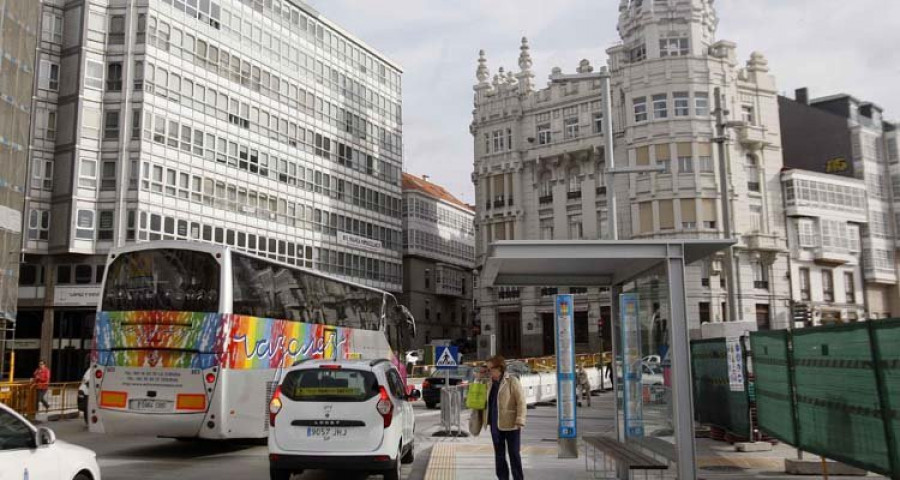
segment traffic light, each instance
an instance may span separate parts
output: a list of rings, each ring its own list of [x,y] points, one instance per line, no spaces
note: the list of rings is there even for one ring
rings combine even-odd
[[[792,318],[795,323],[800,322],[807,327],[812,326],[812,311],[809,305],[804,303],[794,302],[791,308]]]

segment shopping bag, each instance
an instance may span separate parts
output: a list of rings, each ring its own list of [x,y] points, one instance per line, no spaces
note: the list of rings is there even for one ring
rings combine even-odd
[[[482,416],[488,413],[484,410],[471,410],[469,420],[469,433],[473,436],[477,437],[481,432],[483,424]]]
[[[487,397],[487,386],[483,383],[475,382],[469,385],[466,401],[466,408],[473,410],[482,410],[486,409]]]

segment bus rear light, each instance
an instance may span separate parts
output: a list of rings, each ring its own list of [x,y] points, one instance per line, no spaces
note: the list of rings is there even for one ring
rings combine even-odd
[[[380,398],[376,405],[376,409],[383,418],[383,422],[384,428],[389,428],[392,422],[393,405],[385,388],[381,385],[380,390]]]
[[[275,419],[277,415],[280,411],[282,407],[282,401],[280,398],[281,393],[281,389],[279,385],[275,390],[272,398],[269,404],[269,420],[270,426],[275,427]]]
[[[206,406],[206,396],[203,394],[178,394],[176,397],[176,410],[205,410]]]
[[[127,404],[127,392],[119,391],[101,391],[99,405],[102,407],[125,408]]]
[[[212,373],[211,372],[206,374],[205,379],[207,383],[214,383],[216,379],[216,376]]]

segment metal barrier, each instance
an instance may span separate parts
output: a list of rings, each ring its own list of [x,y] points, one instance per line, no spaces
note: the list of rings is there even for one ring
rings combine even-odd
[[[461,424],[462,396],[459,387],[455,385],[451,386],[443,386],[440,393],[441,417],[441,423],[446,436],[468,436],[462,429]]]
[[[50,383],[45,399],[50,406],[45,409],[42,404],[39,412],[37,411],[38,393],[35,385],[29,382],[17,382],[0,384],[0,401],[27,418],[34,419],[37,413],[43,413],[50,415],[58,415],[76,413],[78,409],[77,401],[80,382]]]

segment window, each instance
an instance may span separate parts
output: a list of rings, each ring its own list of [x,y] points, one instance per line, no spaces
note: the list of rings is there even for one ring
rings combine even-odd
[[[646,51],[646,44],[641,44],[629,50],[629,62],[634,63],[640,62],[645,60],[647,56]]]
[[[122,15],[114,15],[110,17],[108,39],[108,44],[124,44],[125,22],[125,17]],[[192,1],[188,0],[189,5]]]
[[[701,325],[705,323],[709,323],[711,320],[711,315],[710,302],[700,302],[698,306],[699,320]]]
[[[750,216],[751,232],[762,232],[762,225],[763,221],[762,216],[762,206],[758,205],[750,205],[749,208],[750,212]]]
[[[860,226],[851,224],[847,226],[848,244],[848,248],[850,252],[857,253],[861,251],[860,246]]]
[[[681,199],[680,202],[682,229],[689,230],[697,229],[696,199]]]
[[[101,174],[101,181],[100,186],[101,190],[114,190],[116,183],[116,162],[111,160],[102,161]]]
[[[554,227],[553,224],[553,218],[540,219],[540,234],[542,240],[552,240],[553,238]]]
[[[754,288],[761,289],[769,289],[768,267],[759,260],[755,260],[751,262],[751,267],[753,272],[754,284]]]
[[[689,38],[669,38],[659,40],[660,50],[660,57],[679,56],[684,56],[689,55]]]
[[[49,210],[32,208],[29,213],[28,236],[28,240],[49,240],[49,224],[50,214]]]
[[[113,240],[113,210],[101,210],[98,212],[97,233],[97,240]]]
[[[692,144],[687,142],[680,142],[676,144],[676,152],[680,173],[693,173],[693,151]]]
[[[844,286],[846,299],[846,303],[851,304],[856,303],[855,288],[855,280],[853,272],[844,272]]]
[[[564,134],[566,139],[573,139],[579,137],[579,126],[577,116],[572,118],[566,118],[564,121]]]
[[[826,269],[822,269],[822,276],[823,298],[824,302],[834,302],[834,295],[833,274],[832,270]]]
[[[671,174],[671,158],[669,144],[660,144],[655,146],[656,158],[656,165],[662,169],[659,173],[666,174]]]
[[[107,91],[122,91],[122,62],[113,62],[108,64],[107,69],[107,76],[106,85]]]
[[[690,115],[690,97],[689,92],[674,92],[673,94],[675,115],[677,117],[682,117]]]
[[[53,186],[53,168],[54,164],[53,160],[48,160],[37,158],[34,159],[32,169],[32,188],[43,190],[52,190]]]
[[[58,44],[62,43],[63,16],[57,14],[45,11],[43,14],[42,29],[42,35],[41,40]]]
[[[647,121],[647,110],[646,97],[637,97],[633,99],[634,118],[636,123],[643,122]]]
[[[84,83],[86,87],[102,90],[103,86],[103,75],[104,65],[99,62],[91,60],[86,60],[85,67],[85,79]]]
[[[538,145],[546,145],[551,143],[551,128],[550,124],[542,124],[537,126]]]
[[[814,221],[810,219],[800,219],[798,222],[798,234],[800,247],[807,248],[813,248],[817,246],[817,236],[816,227]]]
[[[759,330],[766,330],[770,329],[771,323],[770,306],[767,304],[755,304],[756,316],[756,320]]]
[[[598,134],[603,134],[603,112],[597,112],[593,114],[593,133]]]
[[[59,91],[59,65],[45,60],[40,60],[40,68],[39,87],[48,90],[55,91]]]
[[[79,171],[79,186],[86,188],[97,188],[97,162],[94,160],[82,158]]]
[[[742,105],[741,109],[741,113],[742,117],[741,118],[746,125],[755,125],[754,107],[749,105]]]
[[[83,107],[81,111],[82,123],[82,129],[81,133],[84,137],[96,139],[100,139],[101,123],[102,116],[100,109],[88,107]]]
[[[709,116],[709,96],[708,92],[695,92],[694,96],[695,104],[695,116]]]
[[[120,111],[107,111],[105,115],[104,126],[104,134],[103,136],[104,140],[117,140],[119,137],[119,129]]]
[[[94,236],[94,210],[80,209],[77,211],[76,222],[76,238],[80,239],[93,240]]]
[[[569,233],[569,238],[573,240],[578,240],[583,238],[583,230],[582,215],[573,215],[568,217]]]
[[[658,94],[652,96],[654,116],[654,119],[664,119],[668,117],[667,104],[667,94]]]
[[[7,450],[24,450],[33,448],[34,434],[28,426],[9,412],[5,410],[0,410],[0,433],[5,441],[0,446],[0,451]],[[10,456],[27,455],[28,451],[21,454],[16,453],[4,454],[8,459]]]
[[[800,268],[799,271],[800,295],[802,301],[807,301],[811,300],[810,275],[810,270],[807,268]]]

